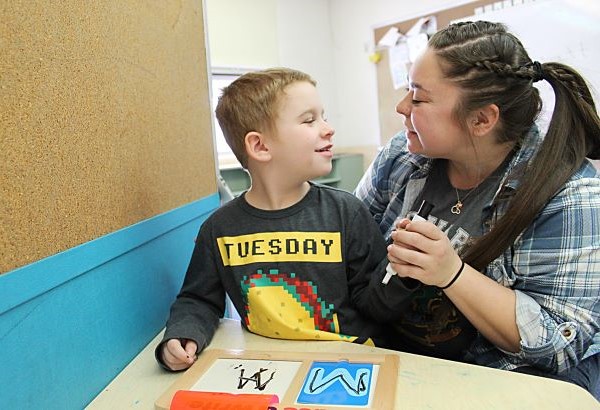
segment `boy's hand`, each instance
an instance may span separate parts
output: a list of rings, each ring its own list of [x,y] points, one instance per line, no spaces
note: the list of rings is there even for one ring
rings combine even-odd
[[[197,345],[194,341],[187,339],[170,339],[163,345],[162,352],[162,358],[165,365],[166,365],[171,369],[175,371],[186,369],[192,365],[197,358],[196,353],[197,349]]]

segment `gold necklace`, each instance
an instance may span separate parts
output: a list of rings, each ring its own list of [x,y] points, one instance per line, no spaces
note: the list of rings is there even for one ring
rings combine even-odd
[[[461,210],[463,206],[463,203],[460,198],[457,188],[454,188],[456,193],[457,199],[457,200],[456,204],[451,207],[451,213],[458,215],[461,213]],[[477,186],[473,187],[465,196],[463,199],[463,201],[479,186],[478,184]]]

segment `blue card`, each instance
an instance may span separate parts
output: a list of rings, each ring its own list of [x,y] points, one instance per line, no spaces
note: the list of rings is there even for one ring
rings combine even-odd
[[[297,402],[303,404],[341,405],[350,406],[366,406],[369,402],[373,371],[373,363],[350,363],[342,361],[343,362],[313,362],[301,389]]]

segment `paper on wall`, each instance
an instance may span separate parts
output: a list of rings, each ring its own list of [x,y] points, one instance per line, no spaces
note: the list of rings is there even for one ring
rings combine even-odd
[[[399,89],[408,85],[408,71],[407,66],[409,62],[409,50],[406,42],[402,42],[395,46],[388,49],[389,61],[390,72],[394,89]]]
[[[379,41],[377,45],[380,47],[391,47],[395,46],[398,40],[402,35],[399,31],[397,27],[391,27],[386,33]]]
[[[424,33],[431,35],[437,31],[437,18],[434,16],[428,16],[420,18],[406,33],[405,36],[414,36],[419,34]]]
[[[412,36],[407,37],[406,42],[408,50],[408,58],[410,62],[414,62],[418,55],[423,51],[424,51],[427,46],[428,40],[428,36],[424,33],[420,33],[420,34]]]

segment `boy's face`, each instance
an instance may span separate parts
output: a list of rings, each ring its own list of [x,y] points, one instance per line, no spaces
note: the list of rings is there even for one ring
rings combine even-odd
[[[326,122],[322,103],[315,86],[307,82],[297,82],[287,86],[280,100],[275,123],[275,134],[270,139],[269,148],[271,152],[271,160],[274,170],[286,178],[304,181],[327,175],[332,169],[332,138],[335,130]]]

